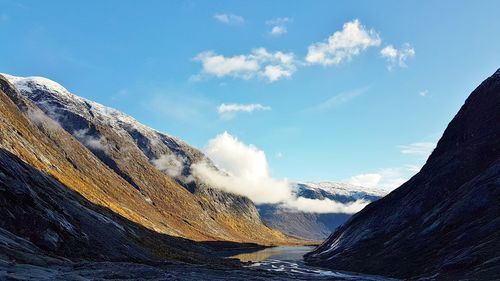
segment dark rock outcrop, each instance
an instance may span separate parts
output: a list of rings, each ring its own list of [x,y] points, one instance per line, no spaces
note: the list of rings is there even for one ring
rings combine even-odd
[[[472,92],[458,113],[450,123],[421,171],[400,187],[382,199],[367,206],[334,232],[325,242],[305,257],[308,263],[340,270],[354,271],[403,278],[413,278],[428,277],[432,279],[476,279],[495,280],[500,279],[500,69],[495,74],[486,80]]]

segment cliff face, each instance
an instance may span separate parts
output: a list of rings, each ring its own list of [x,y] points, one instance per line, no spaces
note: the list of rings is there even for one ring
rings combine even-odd
[[[1,192],[5,192],[1,208],[2,216],[6,218],[1,225],[4,229],[33,241],[39,241],[38,246],[48,243],[56,252],[71,246],[66,238],[67,226],[80,232],[76,244],[84,245],[82,241],[94,237],[100,243],[86,242],[97,246],[111,236],[139,239],[138,229],[148,234],[139,240],[138,248],[144,247],[144,243],[157,247],[148,241],[158,234],[167,236],[164,249],[182,247],[183,241],[172,237],[182,237],[195,240],[222,240],[268,244],[289,243],[288,238],[278,231],[269,228],[262,224],[254,206],[248,199],[230,195],[219,197],[219,201],[211,202],[209,198],[191,192],[176,181],[155,167],[127,130],[117,128],[104,115],[97,115],[90,109],[79,114],[70,107],[83,105],[91,108],[91,103],[62,104],[61,96],[53,95],[53,99],[34,99],[44,95],[49,96],[45,91],[54,88],[64,94],[62,86],[49,84],[33,84],[32,98],[45,110],[49,108],[54,111],[44,111],[23,95],[5,79],[0,76],[1,101],[0,124],[0,148],[2,152],[2,169],[0,173]],[[110,247],[116,247],[129,244],[116,238],[117,244],[109,243]],[[146,257],[152,253],[143,248],[138,256]],[[131,232],[120,232],[122,228],[128,229],[123,224],[136,228]],[[40,225],[41,229],[33,228],[37,221],[48,221]],[[20,88],[25,95],[31,87]],[[104,235],[107,224],[110,228],[108,235]],[[86,204],[92,207],[78,209]],[[102,224],[102,233],[97,230]],[[17,189],[26,186],[22,192]],[[91,232],[95,225],[97,232]],[[26,193],[18,198],[20,192]],[[178,250],[168,251],[174,253]]]
[[[473,91],[460,110],[448,126],[433,152],[420,172],[400,187],[382,199],[369,205],[337,230],[321,245],[305,257],[308,263],[337,269],[404,278],[430,276],[434,278],[451,279],[458,277],[492,279],[500,278],[500,75],[500,69]]]

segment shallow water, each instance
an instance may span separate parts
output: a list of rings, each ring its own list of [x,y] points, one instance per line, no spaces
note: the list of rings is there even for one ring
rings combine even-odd
[[[360,274],[340,272],[332,271],[306,265],[303,260],[303,255],[308,252],[312,251],[315,248],[311,246],[299,246],[295,247],[287,246],[282,246],[278,247],[268,248],[248,253],[241,253],[230,257],[235,258],[243,262],[249,262],[248,267],[258,268],[270,271],[283,272],[289,272],[297,274],[302,274],[310,276],[325,276],[341,278],[347,280],[365,280],[376,281],[395,280],[376,276],[372,276]]]

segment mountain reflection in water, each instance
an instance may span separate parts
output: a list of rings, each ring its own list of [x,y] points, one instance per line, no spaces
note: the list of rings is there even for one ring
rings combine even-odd
[[[276,247],[268,248],[254,252],[248,253],[241,253],[230,257],[238,259],[243,262],[258,262],[267,260],[272,259],[276,260],[293,261],[299,261],[303,260],[303,255],[308,252],[312,251],[315,248],[311,246],[303,246],[291,247],[282,246]]]

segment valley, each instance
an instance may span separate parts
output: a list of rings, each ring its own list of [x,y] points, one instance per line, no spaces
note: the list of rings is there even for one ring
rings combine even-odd
[[[202,162],[224,175],[211,160],[199,150],[174,137],[156,131],[115,110],[73,95],[60,85],[44,78],[23,78],[6,75],[0,76],[0,95],[2,110],[0,116],[0,209],[3,219],[0,225],[0,277],[16,280],[33,278],[39,280],[91,279],[158,280],[208,278],[214,280],[241,278],[249,280],[383,280],[431,276],[454,277],[466,270],[471,277],[489,278],[499,273],[495,255],[498,251],[498,211],[496,206],[483,207],[498,199],[498,179],[500,100],[500,69],[474,91],[449,126],[421,172],[399,188],[387,195],[383,191],[339,183],[292,183],[293,196],[307,200],[330,200],[344,204],[355,202],[374,202],[352,217],[345,213],[304,213],[279,204],[255,204],[245,197],[227,192],[209,184],[191,170],[193,164]],[[441,254],[432,260],[426,259],[443,239],[469,245],[466,249],[453,244],[442,246]],[[401,259],[403,248],[405,259],[414,259],[410,268],[406,260],[395,270],[384,265]],[[447,228],[467,229],[468,236]]]

